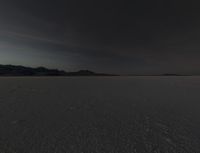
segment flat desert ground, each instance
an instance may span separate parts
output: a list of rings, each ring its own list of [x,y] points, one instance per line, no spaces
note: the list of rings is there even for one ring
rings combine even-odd
[[[177,76],[173,77],[34,77],[0,77],[0,153],[200,153],[200,77],[180,77]]]

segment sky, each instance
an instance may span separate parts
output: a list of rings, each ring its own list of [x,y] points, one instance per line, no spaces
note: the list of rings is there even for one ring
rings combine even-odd
[[[94,0],[0,0],[0,64],[9,64],[29,66],[35,67],[40,66],[62,69],[68,71],[74,71],[82,69],[87,69],[99,72],[126,74],[156,74],[169,73],[200,74],[200,7],[197,0],[185,1],[181,0]]]

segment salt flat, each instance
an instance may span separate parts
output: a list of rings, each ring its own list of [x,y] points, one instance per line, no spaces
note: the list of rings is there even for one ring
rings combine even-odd
[[[5,77],[0,78],[0,153],[200,153],[200,77],[179,77],[174,77],[56,77],[17,77]]]

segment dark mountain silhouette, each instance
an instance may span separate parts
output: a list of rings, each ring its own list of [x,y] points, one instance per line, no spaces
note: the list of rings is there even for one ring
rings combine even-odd
[[[162,74],[162,76],[187,76],[185,75],[172,73],[164,73],[166,74]]]
[[[65,71],[61,71],[56,69],[48,69],[44,67],[33,68],[29,67],[20,66],[10,65],[0,65],[0,76],[58,76],[65,75],[66,73]]]
[[[81,71],[73,72],[67,72],[66,75],[69,76],[118,76],[113,74],[98,73],[93,72],[88,70],[79,70]]]
[[[8,65],[1,65],[0,63],[0,76],[115,76],[111,74],[97,73],[87,70],[82,70],[75,72],[66,72],[61,70],[55,69],[48,69],[44,67],[40,67],[34,68],[22,66]]]

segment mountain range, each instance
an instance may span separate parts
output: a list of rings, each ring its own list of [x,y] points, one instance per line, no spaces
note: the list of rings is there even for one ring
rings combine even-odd
[[[0,76],[115,76],[111,74],[97,73],[87,70],[82,70],[74,72],[67,72],[62,70],[54,69],[50,69],[43,67],[39,67],[35,68],[15,65],[1,65],[0,63]]]

